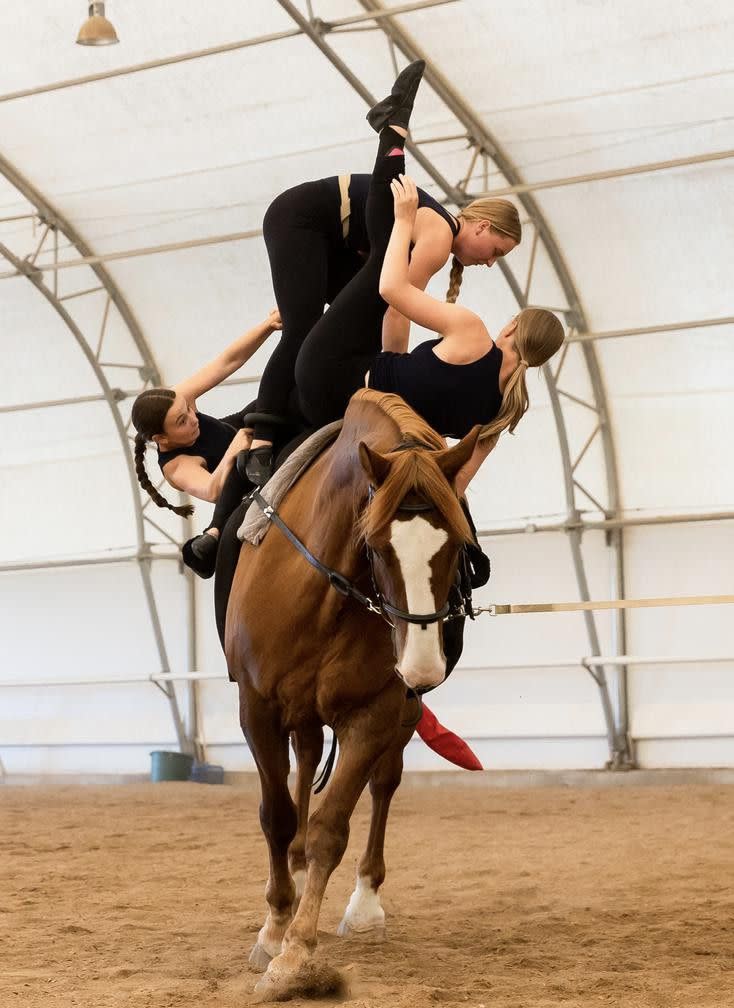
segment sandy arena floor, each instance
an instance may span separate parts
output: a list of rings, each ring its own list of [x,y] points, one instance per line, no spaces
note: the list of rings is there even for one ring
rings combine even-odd
[[[734,1005],[734,795],[730,787],[715,785],[588,790],[550,789],[406,788],[396,797],[387,842],[388,875],[383,896],[389,934],[382,946],[339,940],[334,934],[352,887],[355,866],[366,837],[368,806],[364,799],[355,814],[349,849],[329,888],[322,915],[319,954],[351,975],[350,1008],[410,1008],[459,1005],[477,1008],[533,1008],[610,1005],[638,1008],[704,1008]],[[263,919],[266,854],[257,819],[258,796],[251,789],[184,784],[149,784],[106,788],[0,788],[0,1007],[83,1008],[238,1008],[255,1003],[252,989],[257,978],[246,959]]]

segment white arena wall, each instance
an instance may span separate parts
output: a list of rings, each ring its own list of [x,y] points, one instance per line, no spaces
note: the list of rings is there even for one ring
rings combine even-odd
[[[144,679],[160,671],[136,564],[131,563],[0,575],[0,630],[3,642],[3,667],[0,691],[0,758],[7,773],[146,773],[151,750],[177,748],[167,697],[152,683],[115,685],[115,679]],[[588,672],[576,663],[590,651],[580,613],[480,617],[467,627],[463,659],[448,681],[426,701],[445,724],[469,741],[486,768],[600,768],[609,757],[597,687]],[[718,663],[659,664],[630,667],[628,686],[631,731],[640,767],[733,766],[734,762],[734,658]],[[729,578],[730,531],[720,523],[634,529],[627,555],[628,589],[636,596],[725,592]],[[489,585],[477,593],[477,601],[539,601],[576,598],[575,584],[563,533],[536,533],[490,539],[486,544],[495,569]],[[228,682],[212,619],[212,590],[208,582],[197,589],[198,670],[222,681],[203,680],[199,687],[200,728],[209,760],[231,770],[254,769],[238,725],[236,686]],[[628,654],[721,657],[731,650],[730,618],[726,606],[632,611],[628,617]],[[185,581],[172,561],[153,561],[154,580],[172,670],[186,669],[187,615]],[[587,533],[584,549],[591,574],[591,595],[607,598],[611,577],[603,532]],[[406,769],[449,769],[416,736],[406,751]],[[608,613],[599,622],[603,650],[612,646]],[[568,658],[568,669],[532,667]],[[184,715],[187,708],[187,689],[176,688]],[[607,672],[613,699],[616,695],[616,669]],[[526,669],[502,669],[503,664],[528,664]],[[2,685],[25,680],[43,685]],[[92,685],[53,685],[89,680]]]

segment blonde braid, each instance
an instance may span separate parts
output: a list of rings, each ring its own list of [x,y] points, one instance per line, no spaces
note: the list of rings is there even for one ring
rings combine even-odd
[[[451,303],[456,303],[462,282],[464,266],[454,255],[449,279],[449,286],[445,298],[446,302]]]
[[[171,505],[158,491],[149,479],[145,466],[146,439],[139,433],[135,436],[134,458],[135,468],[139,484],[148,494],[158,507],[169,509],[183,517],[187,517],[194,513],[194,507],[190,504],[178,506]]]

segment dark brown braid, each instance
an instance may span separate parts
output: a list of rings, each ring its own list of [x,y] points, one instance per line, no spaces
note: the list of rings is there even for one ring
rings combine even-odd
[[[194,507],[190,504],[178,506],[171,505],[158,491],[149,479],[145,466],[146,442],[155,435],[163,433],[163,429],[165,418],[175,398],[174,390],[163,388],[153,388],[145,391],[136,398],[132,412],[132,422],[137,432],[135,439],[134,456],[135,468],[139,484],[148,494],[158,507],[167,508],[183,517],[189,517],[194,511]]]
[[[455,303],[457,299],[462,282],[464,266],[454,255],[452,262],[449,281],[449,286],[445,300],[450,303]]]

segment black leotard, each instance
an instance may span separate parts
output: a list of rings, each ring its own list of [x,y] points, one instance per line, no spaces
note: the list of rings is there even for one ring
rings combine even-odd
[[[204,458],[207,470],[211,473],[216,469],[224,456],[238,428],[231,423],[232,417],[218,419],[202,413],[197,412],[200,428],[200,433],[196,440],[190,447],[179,447],[166,451],[158,451],[158,463],[162,471],[167,462],[181,455],[186,455]]]
[[[166,463],[181,455],[186,455],[204,458],[207,471],[212,473],[221,462],[237,431],[244,427],[243,417],[256,407],[253,401],[236,413],[218,419],[197,411],[200,427],[200,434],[191,446],[158,453],[158,463],[162,470]],[[248,481],[241,476],[234,464],[221,489],[209,527],[223,528],[228,516],[252,488]]]
[[[358,252],[369,254],[369,241],[366,222],[366,208],[370,179],[370,174],[363,174],[352,174],[350,178],[349,191],[351,210],[349,222],[349,230],[346,241],[348,247]],[[446,221],[454,237],[458,234],[459,226],[457,219],[430,194],[419,188],[418,193],[418,208],[429,207]],[[338,179],[327,181],[332,182],[338,187]]]
[[[484,356],[473,362],[459,365],[445,362],[435,354],[434,349],[442,339],[434,339],[422,343],[410,353],[383,352],[377,355],[370,370],[369,387],[382,391],[397,393],[428,421],[435,430],[445,436],[461,439],[477,423],[486,424],[495,418],[500,409],[502,398],[499,388],[499,374],[503,358],[502,353],[495,344]]]

